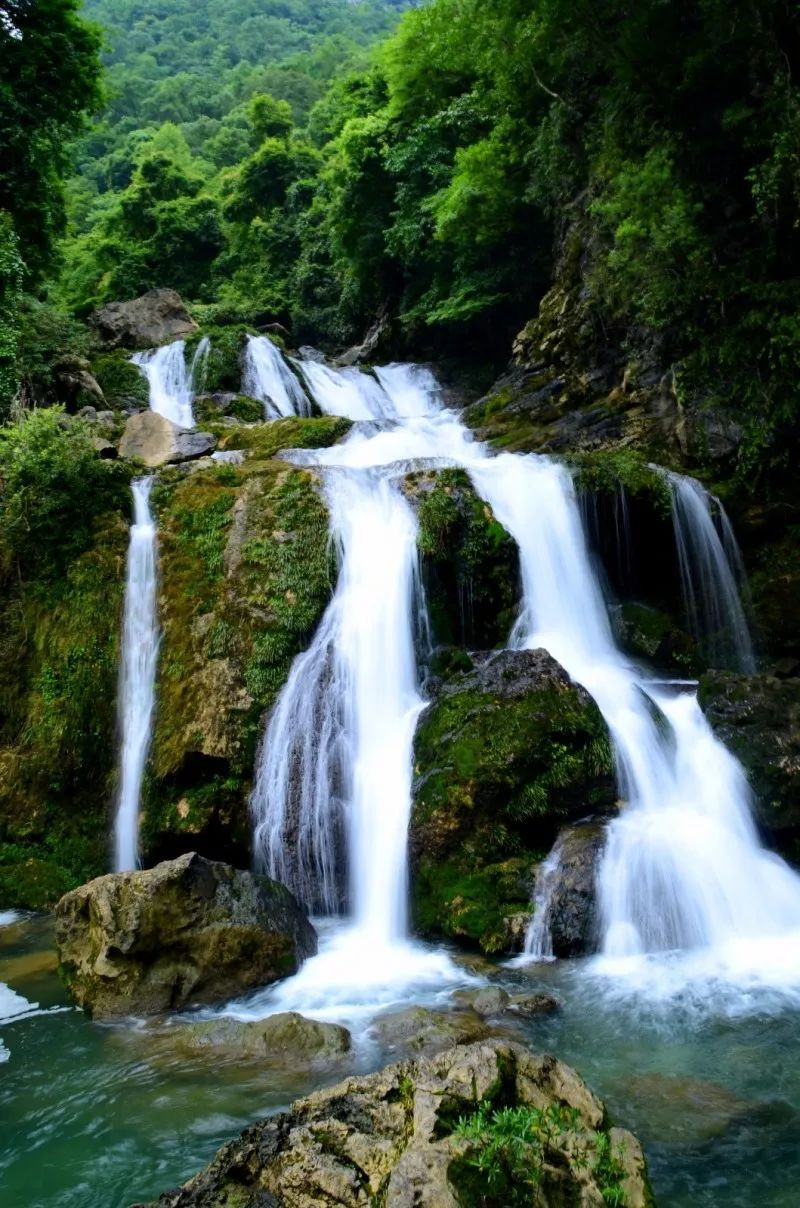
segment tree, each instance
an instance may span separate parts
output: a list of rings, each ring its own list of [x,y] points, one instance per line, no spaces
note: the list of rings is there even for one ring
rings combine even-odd
[[[10,213],[19,242],[19,250],[31,280],[41,277],[48,266],[55,239],[64,228],[63,181],[69,167],[69,139],[80,129],[87,114],[98,107],[101,99],[99,51],[101,32],[79,16],[80,0],[0,0],[0,209]]]

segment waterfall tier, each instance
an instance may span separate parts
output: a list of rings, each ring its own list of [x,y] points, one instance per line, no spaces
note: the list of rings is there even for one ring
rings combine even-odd
[[[194,427],[193,401],[201,383],[210,348],[209,338],[204,337],[197,346],[191,362],[187,367],[185,341],[179,340],[156,349],[134,354],[131,360],[148,380],[150,399],[150,409],[165,417],[180,427],[188,429]]]
[[[634,958],[685,951],[717,952],[745,937],[788,937],[800,929],[800,878],[761,847],[752,821],[748,788],[742,770],[711,732],[691,689],[665,686],[631,663],[615,646],[606,605],[590,558],[581,513],[570,473],[561,463],[539,455],[490,455],[453,413],[442,407],[432,375],[414,366],[389,366],[370,375],[311,362],[298,364],[316,405],[324,414],[347,415],[357,422],[347,441],[331,449],[294,456],[323,470],[341,562],[340,583],[312,648],[298,659],[274,714],[262,748],[253,802],[258,846],[266,867],[289,878],[306,900],[330,911],[342,902],[336,872],[342,851],[348,854],[351,910],[360,930],[370,929],[375,950],[397,939],[401,925],[407,822],[409,818],[413,729],[421,706],[413,661],[415,556],[413,519],[392,482],[419,465],[461,466],[520,549],[523,601],[509,644],[518,648],[544,648],[595,698],[612,735],[623,811],[611,825],[598,879],[603,951],[608,957]],[[746,631],[730,558],[701,490],[689,480],[675,479],[676,539],[692,550],[693,590],[720,601],[722,620],[737,633],[744,654]]]
[[[129,871],[139,866],[138,827],[142,779],[151,741],[155,696],[155,683],[159,643],[156,616],[156,529],[150,508],[150,495],[154,479],[150,477],[137,480],[133,483],[134,521],[130,531],[119,691],[119,712],[121,736],[119,787],[114,826],[114,871]]]

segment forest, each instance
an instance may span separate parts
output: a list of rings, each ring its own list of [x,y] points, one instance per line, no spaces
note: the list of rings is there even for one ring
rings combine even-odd
[[[0,1189],[9,1208],[135,1208],[364,1207],[785,1208],[800,1182],[800,334],[800,7],[786,0],[0,0],[0,1107]]]

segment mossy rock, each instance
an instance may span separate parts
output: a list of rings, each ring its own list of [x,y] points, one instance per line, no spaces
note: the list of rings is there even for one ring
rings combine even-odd
[[[200,387],[203,392],[211,393],[222,391],[239,392],[242,384],[242,355],[246,340],[251,331],[247,326],[238,324],[230,326],[209,326],[188,340],[186,345],[187,357],[190,361],[203,337],[209,338],[210,346]]]
[[[422,570],[433,637],[437,644],[446,645],[455,643],[483,649],[505,644],[512,627],[519,601],[519,558],[516,544],[496,519],[489,505],[476,494],[465,471],[447,469],[439,472],[409,475],[405,485],[406,492],[416,504],[419,518],[419,547],[422,558]]]
[[[109,408],[114,410],[131,409],[146,409],[149,404],[149,388],[147,380],[137,367],[132,364],[127,353],[119,352],[97,356],[92,363],[92,373],[101,388]],[[96,406],[96,400],[87,400]]]
[[[264,422],[264,405],[258,400],[246,395],[221,392],[214,394],[202,394],[196,397],[193,404],[196,423],[201,424],[212,423],[219,420],[223,416],[230,417],[243,423],[256,424]]]
[[[529,909],[535,864],[548,852],[562,822],[607,809],[614,801],[612,757],[607,729],[594,702],[545,651],[505,651],[490,655],[472,655],[469,671],[457,670],[433,688],[433,700],[420,722],[415,743],[415,783],[410,839],[413,866],[412,899],[416,926],[426,935],[444,935],[470,942],[492,952],[506,949],[521,939],[518,916]]]
[[[283,448],[331,443],[344,430],[340,424],[297,419],[229,432],[229,448],[242,439],[250,454],[241,467],[218,466],[197,470],[188,477],[178,472],[165,475],[153,495],[160,525],[160,614],[163,633],[153,750],[144,798],[143,843],[150,858],[171,857],[188,848],[234,860],[248,860],[250,832],[247,799],[263,719],[286,680],[294,657],[308,644],[327,604],[336,578],[328,538],[328,517],[315,474],[272,456]]]

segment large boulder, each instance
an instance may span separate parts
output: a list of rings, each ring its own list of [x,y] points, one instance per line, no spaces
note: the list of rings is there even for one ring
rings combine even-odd
[[[112,302],[94,312],[88,320],[101,343],[107,348],[149,349],[194,334],[199,330],[178,293],[174,289],[152,289],[138,298],[125,302]]]
[[[169,1010],[222,1001],[295,972],[304,958],[316,952],[316,933],[288,889],[276,883],[190,853],[149,870],[105,875],[65,895],[56,906],[56,938],[61,974],[75,1002],[97,1018],[156,1014]]]
[[[548,1056],[535,1056],[516,1043],[490,1041],[455,1047],[429,1060],[403,1061],[369,1077],[356,1077],[296,1102],[289,1113],[268,1117],[222,1149],[209,1166],[182,1188],[163,1194],[158,1208],[267,1208],[317,1208],[324,1203],[349,1208],[381,1203],[386,1208],[457,1208],[462,1205],[528,1202],[547,1208],[572,1204],[598,1208],[609,1202],[644,1208],[652,1203],[641,1146],[631,1133],[607,1126],[603,1105],[571,1068]],[[494,1106],[519,1110],[517,1120],[526,1137],[507,1149],[506,1161],[497,1161],[490,1185],[485,1164],[496,1126],[493,1115]]]
[[[779,836],[787,837],[800,831],[800,678],[781,679],[766,675],[747,675],[714,670],[701,678],[699,693],[700,703],[715,733],[744,766],[754,791],[757,816],[762,825]]]
[[[564,823],[610,807],[615,798],[611,751],[606,727],[594,702],[544,650],[461,655],[462,669],[454,669],[431,689],[432,703],[419,724],[415,747],[416,774],[410,836],[413,905],[416,925],[425,935],[442,935],[481,947],[486,952],[510,951],[521,946],[530,916],[534,873]]]
[[[127,421],[119,450],[122,457],[140,459],[151,469],[170,463],[177,463],[198,459],[211,453],[216,448],[216,438],[210,434],[182,428],[155,411],[147,410],[132,414]]]

